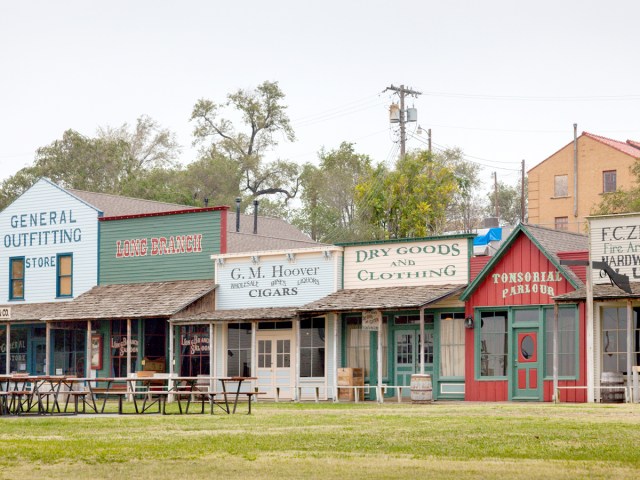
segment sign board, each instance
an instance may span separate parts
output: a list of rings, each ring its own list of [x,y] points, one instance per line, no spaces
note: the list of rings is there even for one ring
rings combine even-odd
[[[378,331],[379,324],[381,313],[379,310],[365,310],[362,314],[362,330],[369,331]]]
[[[0,309],[0,320],[11,320],[11,307],[3,307],[1,308]]]
[[[426,285],[463,284],[468,283],[468,270],[470,239],[463,237],[446,238],[441,237],[433,240],[421,240],[409,242],[382,242],[345,246],[344,259],[344,289],[353,289],[388,287],[397,286]]]
[[[640,214],[623,215],[594,217],[589,219],[590,229],[590,238],[591,260],[605,262],[616,272],[628,276],[630,282],[640,281]],[[609,284],[610,280],[607,274],[602,270],[594,268],[592,272],[592,280],[594,284]]]

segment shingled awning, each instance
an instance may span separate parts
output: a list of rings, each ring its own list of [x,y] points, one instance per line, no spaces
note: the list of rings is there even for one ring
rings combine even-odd
[[[171,318],[171,322],[175,324],[192,324],[205,323],[213,321],[222,322],[247,321],[258,320],[292,320],[296,315],[296,308],[269,307],[271,308],[256,308],[246,309],[220,310],[189,315],[177,314]]]
[[[615,300],[640,298],[640,283],[636,282],[632,282],[630,285],[632,292],[628,293],[614,285],[603,284],[593,286],[593,299],[598,301]],[[582,287],[572,292],[554,297],[554,301],[559,303],[574,302],[582,300],[586,300],[586,287]]]
[[[465,289],[466,285],[446,285],[393,287],[360,289],[347,289],[336,292],[318,300],[297,308],[298,313],[340,312],[370,310],[409,309],[418,309],[460,293]]]
[[[156,282],[97,286],[73,300],[64,304],[50,313],[46,313],[42,319],[47,321],[100,320],[169,317],[178,312],[215,289],[214,283],[210,280],[184,280],[178,281]]]
[[[1,305],[0,308],[7,307],[11,309],[11,319],[1,321],[0,323],[31,323],[41,321],[43,317],[50,315],[54,315],[68,303],[66,300],[65,302],[30,303],[18,304],[9,304]]]

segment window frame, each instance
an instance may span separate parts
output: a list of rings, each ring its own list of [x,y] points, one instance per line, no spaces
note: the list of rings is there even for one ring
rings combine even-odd
[[[602,173],[602,193],[612,193],[617,191],[617,170],[604,170]],[[610,186],[611,180],[611,177],[607,183],[607,176],[612,174],[613,180],[613,189],[607,188],[607,186],[608,182]]]
[[[552,306],[542,307],[543,351],[544,360],[543,371],[543,380],[549,380],[553,379],[553,340],[552,336],[553,318],[553,314],[554,310]],[[580,372],[579,366],[580,350],[579,344],[580,338],[579,310],[577,306],[568,306],[564,307],[559,307],[559,311],[568,311],[573,312],[573,332],[574,336],[572,345],[574,358],[573,367],[574,370],[572,375],[558,375],[559,380],[578,380]],[[559,355],[567,355],[567,352],[561,352],[562,337],[563,331],[566,335],[567,330],[559,330]],[[546,315],[550,311],[550,320],[548,325]],[[550,354],[551,360],[548,359]],[[547,333],[550,329],[550,334]]]
[[[553,198],[564,198],[569,197],[569,192],[568,185],[569,187],[568,178],[568,174],[563,174],[559,175],[554,175],[554,187]],[[564,193],[558,187],[558,179],[564,179],[564,185],[561,185],[562,189]]]
[[[554,217],[554,229],[560,231],[568,231],[569,221],[568,216],[564,216],[562,217]]]
[[[73,297],[73,253],[60,253],[56,255],[56,298],[68,298]],[[61,270],[61,258],[69,258],[71,263],[70,270],[71,270],[70,274],[62,274],[60,268]],[[69,289],[69,293],[61,293],[61,280],[64,279],[69,278],[70,284]]]
[[[300,343],[299,347],[300,357],[300,378],[324,378],[327,374],[326,364],[327,360],[326,355],[327,352],[326,337],[327,326],[326,317],[317,317],[307,318],[300,320]],[[324,338],[321,341],[322,345],[316,345],[314,342],[315,335],[312,333],[309,338],[310,340],[310,345],[303,345],[303,337],[305,329],[313,331],[317,329],[322,329]],[[305,370],[306,366],[302,364],[303,350],[310,352],[309,375]],[[323,359],[320,366],[323,375],[311,375],[314,371],[314,367],[318,367],[314,363],[314,358],[318,357]],[[310,322],[310,327],[302,327],[305,322]],[[322,326],[314,325],[321,322]],[[316,356],[312,353],[316,351]],[[323,353],[320,355],[320,350]]]
[[[506,306],[504,307],[499,307],[483,309],[477,309],[474,316],[480,320],[476,329],[475,342],[475,376],[476,380],[481,381],[509,380],[509,357],[512,334],[511,311],[510,307]],[[503,311],[506,315],[505,319],[506,321],[504,333],[506,350],[502,355],[505,357],[505,375],[482,375],[482,353],[481,349],[482,343],[482,315],[488,313],[497,313]],[[492,355],[496,356],[499,354],[491,354],[487,353],[487,355]]]
[[[25,300],[25,275],[26,271],[25,256],[19,256],[15,257],[9,257],[9,300]],[[22,278],[15,278],[13,272],[13,268],[14,262],[18,262],[18,261],[22,262]],[[22,296],[16,296],[14,292],[14,282],[19,281],[22,283]]]

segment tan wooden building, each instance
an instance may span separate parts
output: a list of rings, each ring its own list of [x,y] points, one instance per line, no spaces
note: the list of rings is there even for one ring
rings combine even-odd
[[[635,160],[640,159],[640,143],[629,140],[623,142],[584,132],[580,136],[528,171],[528,223],[586,234],[586,218],[600,202],[604,193],[630,188],[636,182],[631,170]]]

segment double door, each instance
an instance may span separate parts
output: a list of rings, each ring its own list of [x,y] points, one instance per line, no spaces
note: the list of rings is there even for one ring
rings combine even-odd
[[[266,398],[289,400],[293,398],[295,383],[295,361],[292,353],[293,341],[293,331],[280,331],[275,332],[259,333],[257,337],[257,385],[260,391],[264,391]]]
[[[420,373],[420,334],[418,330],[414,329],[403,329],[394,331],[394,357],[395,385],[400,386],[410,386],[411,382],[411,376],[416,373]],[[425,365],[425,373],[433,373],[433,330],[425,330],[425,341],[423,354]],[[407,388],[402,388],[402,396],[409,396],[411,391]]]

